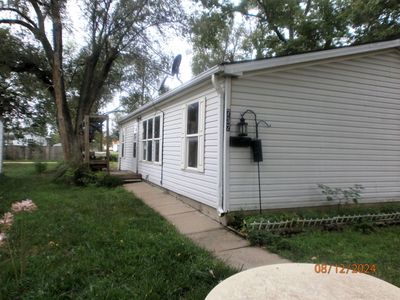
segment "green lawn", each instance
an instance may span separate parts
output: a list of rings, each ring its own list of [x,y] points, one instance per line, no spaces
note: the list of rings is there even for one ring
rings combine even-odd
[[[248,232],[251,240],[256,244],[261,244],[269,250],[293,261],[298,262],[317,263],[335,265],[367,264],[376,266],[376,273],[371,274],[400,287],[400,225],[391,225],[384,227],[378,227],[367,224],[344,227],[341,231],[326,231],[317,229],[311,230],[296,234],[288,235],[270,234],[256,230]],[[277,213],[275,219],[281,219],[281,213]]]
[[[12,202],[30,198],[37,204],[38,208],[35,212],[18,214],[9,235],[10,248],[7,244],[0,248],[0,299],[203,299],[214,286],[234,272],[209,254],[175,231],[174,227],[132,195],[121,188],[111,189],[95,187],[81,188],[52,183],[50,174],[35,175],[33,165],[8,164],[4,166],[5,176],[0,177],[0,215],[9,210]]]

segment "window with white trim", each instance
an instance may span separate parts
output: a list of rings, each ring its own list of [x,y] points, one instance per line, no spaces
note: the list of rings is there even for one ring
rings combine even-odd
[[[204,171],[204,132],[205,110],[205,99],[189,103],[183,106],[183,124],[181,148],[182,153],[181,158],[181,165],[182,169],[191,169],[199,171]]]
[[[137,148],[137,135],[138,134],[134,133],[133,138],[133,158],[136,158]]]
[[[152,118],[142,121],[142,161],[146,161],[159,163],[161,159],[161,123],[162,123],[160,114]]]
[[[124,157],[125,139],[125,131],[123,128],[121,131],[122,136],[121,143],[121,157]]]

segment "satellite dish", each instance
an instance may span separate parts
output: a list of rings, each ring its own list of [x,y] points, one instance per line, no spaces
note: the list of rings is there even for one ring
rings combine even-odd
[[[174,59],[172,66],[172,70],[171,75],[173,76],[177,75],[178,78],[179,72],[179,68],[181,63],[182,57],[181,53],[180,55],[179,53]]]
[[[182,84],[182,82],[179,77],[179,70],[182,58],[182,56],[183,55],[179,54],[174,58],[171,70],[171,73],[166,72],[168,75],[164,78],[160,84],[158,91],[162,91],[164,90],[164,86],[167,79],[170,76],[174,77],[175,76]]]

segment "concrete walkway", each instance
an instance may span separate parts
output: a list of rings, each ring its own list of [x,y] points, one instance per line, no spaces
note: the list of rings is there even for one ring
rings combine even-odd
[[[236,269],[243,270],[264,265],[283,263],[291,262],[275,254],[270,253],[258,247],[254,247],[250,246],[249,242],[228,230],[218,222],[201,213],[185,203],[177,199],[161,188],[154,186],[144,182],[125,184],[125,189],[132,192],[146,204],[151,207],[176,227],[178,231],[191,239],[197,244],[206,249],[212,252],[215,256]]]

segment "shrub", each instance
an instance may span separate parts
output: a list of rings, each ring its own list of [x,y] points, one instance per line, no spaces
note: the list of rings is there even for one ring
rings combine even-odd
[[[92,171],[91,171],[89,166],[85,164],[73,169],[71,169],[71,171],[70,175],[72,175],[71,178],[74,184],[80,186],[87,186],[87,185],[96,183],[97,179],[96,174]]]
[[[110,153],[110,162],[117,162],[118,160],[118,153]]]
[[[63,162],[59,162],[56,166],[54,170],[54,174],[53,176],[55,181],[56,181],[63,177],[66,172],[68,169],[69,168],[68,165]]]
[[[277,233],[273,233],[262,230],[251,230],[248,234],[248,238],[251,244],[253,245],[257,245],[259,246],[276,244],[281,238],[281,236]]]
[[[96,185],[99,186],[105,187],[112,188],[119,186],[123,184],[123,180],[121,178],[107,174],[103,173],[100,173],[96,174]]]
[[[35,172],[39,174],[40,174],[44,173],[47,169],[47,163],[39,162],[35,162],[34,164]]]
[[[229,225],[235,229],[237,230],[241,230],[244,224],[243,222],[245,217],[244,213],[241,209],[241,211],[237,212],[234,213],[231,220],[230,219]]]
[[[54,180],[58,182],[62,182],[73,185],[82,186],[86,186],[93,185],[111,188],[116,187],[123,184],[123,180],[115,176],[110,175],[103,172],[93,172],[87,164],[85,164],[79,167],[69,167],[67,164],[61,163],[56,168],[54,176]]]

